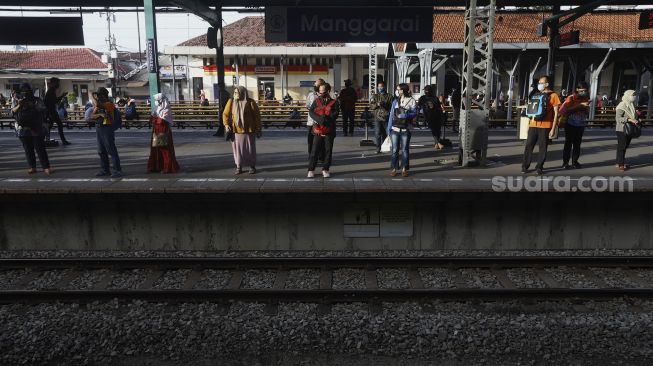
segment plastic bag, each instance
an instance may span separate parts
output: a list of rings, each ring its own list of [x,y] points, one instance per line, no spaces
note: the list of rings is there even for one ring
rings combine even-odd
[[[381,152],[386,152],[386,153],[391,151],[391,147],[392,145],[391,140],[389,135],[384,141],[381,146]]]

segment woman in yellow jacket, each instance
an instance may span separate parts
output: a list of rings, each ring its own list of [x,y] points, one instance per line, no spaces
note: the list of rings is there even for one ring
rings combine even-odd
[[[256,174],[256,138],[261,138],[261,121],[260,112],[257,103],[252,99],[248,98],[248,94],[245,87],[239,86],[234,90],[232,98],[228,100],[223,112],[223,123],[227,135],[227,139],[231,141],[236,170],[235,174],[241,174],[243,165],[250,167],[249,174]]]

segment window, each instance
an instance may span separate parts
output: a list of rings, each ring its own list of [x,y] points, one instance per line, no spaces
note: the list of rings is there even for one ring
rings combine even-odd
[[[258,57],[256,59],[255,57],[256,66],[263,66],[262,62],[262,58]]]

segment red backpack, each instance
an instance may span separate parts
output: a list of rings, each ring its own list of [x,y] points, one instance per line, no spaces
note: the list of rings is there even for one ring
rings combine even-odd
[[[335,104],[337,100],[333,99],[326,105],[323,105],[321,100],[319,97],[316,99],[317,105],[314,110],[314,113],[320,116],[330,116],[332,108]],[[331,132],[332,126],[327,126],[329,125],[324,124],[320,127],[316,122],[312,126],[312,130],[314,134],[319,135],[327,135]]]

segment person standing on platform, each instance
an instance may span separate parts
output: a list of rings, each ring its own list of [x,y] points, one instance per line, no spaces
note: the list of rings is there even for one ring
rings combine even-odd
[[[537,87],[538,91],[529,100],[529,109],[533,106],[540,106],[541,113],[536,114],[531,114],[522,165],[522,174],[526,174],[530,166],[535,145],[538,145],[538,161],[536,167],[536,173],[542,176],[549,142],[554,137],[557,127],[558,113],[558,109],[561,103],[559,96],[550,89],[550,80],[548,76],[542,76],[539,80]],[[536,111],[539,108],[535,107]]]
[[[67,93],[65,93],[60,96],[56,94],[60,87],[60,78],[52,77],[47,80],[47,90],[45,95],[44,102],[47,108],[48,112],[48,118],[50,122],[49,129],[55,122],[57,125],[59,136],[63,145],[69,145],[72,144],[65,139],[63,128],[63,124],[58,112],[57,111],[58,106],[61,100],[66,97]]]
[[[348,79],[344,81],[345,87],[340,92],[338,96],[338,101],[339,101],[342,114],[343,126],[343,130],[344,136],[353,136],[354,127],[355,111],[356,103],[358,99],[356,91],[352,86],[352,81]]]
[[[338,116],[339,108],[338,101],[330,96],[331,84],[326,83],[319,86],[318,94],[309,109],[309,116],[313,119],[312,132],[314,136],[312,150],[309,159],[307,178],[314,178],[314,172],[320,152],[324,149],[324,163],[322,169],[322,174],[324,178],[329,178],[330,174],[329,170],[332,162],[332,152],[334,141],[336,134],[336,120]]]
[[[394,177],[401,168],[401,176],[408,177],[409,163],[409,150],[411,135],[410,129],[411,120],[417,116],[417,108],[415,100],[412,98],[409,87],[406,83],[402,83],[397,86],[395,93],[395,99],[393,102],[388,121],[387,130],[391,138],[392,145],[391,168],[390,176]],[[400,147],[402,156],[400,167],[399,154]]]
[[[390,110],[392,107],[392,96],[387,92],[385,83],[382,81],[377,84],[377,93],[374,94],[370,103],[370,110],[374,115],[375,138],[376,150],[376,154],[381,154],[381,147],[387,136],[386,128]]]
[[[320,78],[315,81],[313,89],[306,97],[306,106],[307,110],[311,108],[319,92],[319,87],[325,83],[325,79]],[[314,138],[314,134],[312,132],[312,126],[315,122],[311,117],[310,112],[307,118],[307,131],[308,152],[309,156],[311,155]],[[324,161],[324,155],[323,151],[318,155],[318,160]]]
[[[417,103],[418,109],[422,111],[427,124],[430,129],[435,142],[435,149],[440,150],[444,148],[444,145],[440,143],[442,125],[443,115],[443,108],[440,100],[433,95],[433,89],[431,85],[424,86],[424,94],[419,99]]]
[[[582,80],[578,84],[574,93],[566,98],[560,109],[560,120],[567,120],[564,122],[565,136],[565,142],[563,150],[563,162],[562,167],[566,169],[570,169],[569,161],[571,156],[572,166],[578,169],[582,167],[578,161],[580,156],[582,139],[589,110],[589,103],[588,84]]]
[[[176,173],[180,170],[175,154],[172,131],[171,127],[173,123],[173,116],[169,100],[161,93],[154,95],[155,104],[157,108],[156,112],[151,116],[151,123],[153,127],[150,143],[150,154],[147,167],[147,172]]]
[[[119,128],[119,114],[114,103],[109,100],[108,90],[103,87],[99,87],[97,92],[92,94],[93,111],[90,115],[91,120],[95,122],[97,141],[101,164],[101,170],[96,173],[96,176],[106,176],[110,174],[112,178],[117,178],[122,177],[119,155],[115,143],[115,130]],[[112,163],[112,169],[110,172],[109,157],[111,157]]]
[[[44,142],[45,126],[45,117],[48,112],[44,102],[34,96],[33,90],[29,84],[23,83],[20,87],[18,92],[12,95],[11,104],[11,110],[12,114],[16,120],[15,126],[15,133],[22,143],[29,166],[28,174],[32,174],[36,173],[36,155],[38,155],[39,160],[44,171],[47,175],[53,174]]]
[[[618,144],[616,156],[617,168],[621,171],[629,170],[630,166],[625,163],[625,158],[626,150],[629,146],[633,137],[625,133],[624,129],[627,123],[639,124],[640,122],[634,105],[636,98],[634,89],[625,91],[621,101],[616,108],[616,131]]]
[[[240,86],[233,91],[233,98],[229,99],[225,107],[223,114],[223,123],[232,145],[232,150],[236,166],[236,170],[235,174],[242,174],[242,166],[250,166],[249,174],[256,174],[256,139],[261,137],[261,120],[260,111],[256,101],[248,97],[246,87]]]

